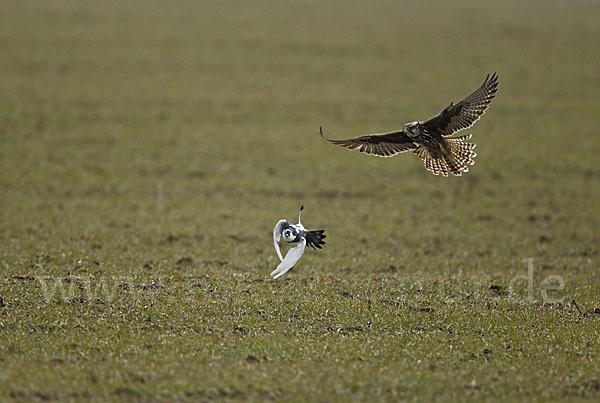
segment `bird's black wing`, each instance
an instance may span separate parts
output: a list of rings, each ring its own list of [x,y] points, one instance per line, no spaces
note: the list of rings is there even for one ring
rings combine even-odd
[[[383,157],[391,157],[403,152],[415,149],[417,147],[409,137],[403,131],[399,131],[377,134],[370,134],[359,136],[354,138],[337,140],[325,137],[321,127],[319,133],[321,137],[330,142],[352,150],[357,150],[372,155]]]
[[[324,234],[324,230],[307,230],[304,235],[308,246],[312,247],[314,249],[322,249],[322,245],[325,245],[325,242],[322,240],[327,237]]]
[[[449,136],[461,130],[469,128],[483,115],[495,96],[499,83],[497,74],[495,72],[491,77],[488,75],[482,85],[472,94],[457,104],[452,103],[437,115],[424,122],[423,125],[428,132],[433,133],[439,133],[443,136]]]

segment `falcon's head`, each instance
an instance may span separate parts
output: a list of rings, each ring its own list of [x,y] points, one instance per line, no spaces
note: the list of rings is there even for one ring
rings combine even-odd
[[[411,122],[407,123],[403,126],[404,130],[408,130],[409,131],[413,130],[418,127],[421,122],[417,121],[413,121],[415,122]]]
[[[406,123],[403,127],[405,133],[410,136],[415,135],[417,135],[419,131],[418,128],[421,122],[417,121],[413,121],[415,122]]]

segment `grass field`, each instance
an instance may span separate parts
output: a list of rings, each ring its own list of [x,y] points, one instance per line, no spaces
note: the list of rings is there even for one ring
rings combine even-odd
[[[0,7],[0,400],[214,400],[523,400],[600,399],[600,308],[600,197],[598,116],[600,111],[600,3],[591,1],[421,1],[203,1],[1,1]],[[488,113],[471,130],[479,157],[465,177],[433,177],[413,153],[389,159],[369,157],[328,144],[315,133],[322,124],[327,135],[337,138],[396,129],[406,122],[427,118],[467,95],[495,70],[500,76],[500,90]],[[278,264],[270,231],[279,218],[294,220],[301,203],[306,227],[326,229],[327,245],[321,252],[307,251],[297,266],[277,282],[267,275]]]

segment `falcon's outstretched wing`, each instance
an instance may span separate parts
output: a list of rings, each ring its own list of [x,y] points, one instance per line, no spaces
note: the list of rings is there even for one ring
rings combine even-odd
[[[357,150],[372,155],[383,157],[391,157],[403,152],[415,149],[417,147],[404,131],[399,131],[377,134],[368,134],[353,138],[336,140],[325,137],[321,127],[319,133],[321,137],[330,142],[352,150]]]
[[[472,94],[457,104],[451,103],[437,115],[424,122],[423,125],[428,132],[432,133],[436,132],[444,136],[449,136],[461,130],[469,128],[483,115],[495,96],[499,83],[497,74],[495,72],[491,77],[488,75],[482,85]]]
[[[281,261],[283,261],[283,258],[278,243],[281,237],[282,232],[289,224],[289,222],[283,219],[280,219],[274,228],[273,233],[273,238],[274,244],[277,254]]]
[[[306,244],[306,239],[301,238],[297,245],[289,250],[285,257],[275,270],[271,272],[271,276],[275,279],[281,276],[291,269],[297,262],[300,259],[304,252]]]

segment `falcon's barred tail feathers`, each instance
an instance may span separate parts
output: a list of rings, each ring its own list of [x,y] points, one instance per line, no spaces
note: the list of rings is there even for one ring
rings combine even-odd
[[[306,239],[307,245],[311,247],[316,250],[317,249],[322,249],[322,245],[325,245],[325,242],[322,240],[327,236],[325,235],[324,234],[324,230],[310,230],[306,232]]]
[[[470,139],[472,135],[466,135],[453,138],[445,138],[445,144],[448,150],[446,154],[442,153],[434,158],[424,146],[420,146],[414,151],[418,157],[424,160],[425,168],[436,175],[442,174],[444,176],[448,176],[448,172],[460,177],[463,172],[468,172],[468,165],[474,165],[473,157],[474,159],[477,155],[474,150],[477,145],[464,141]]]

